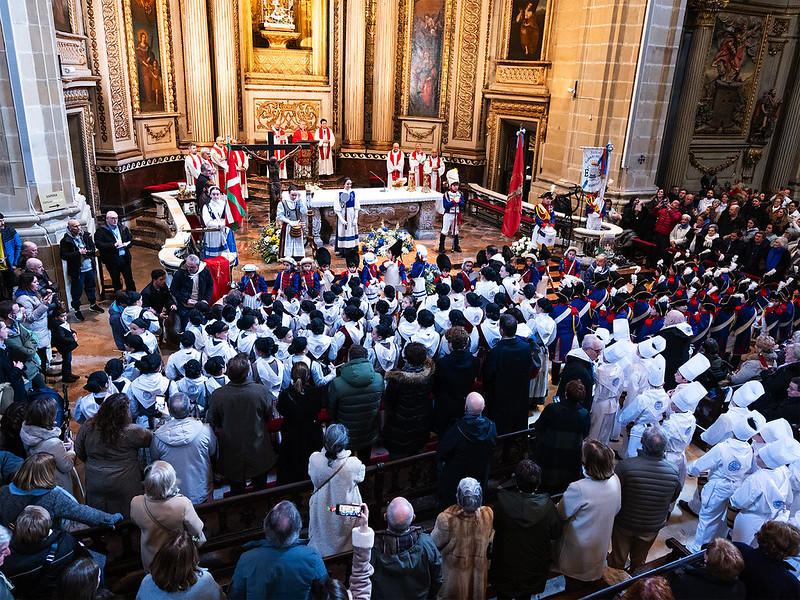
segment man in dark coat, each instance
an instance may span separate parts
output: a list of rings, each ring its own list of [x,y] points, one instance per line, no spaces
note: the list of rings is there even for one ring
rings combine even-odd
[[[142,307],[151,308],[164,317],[170,310],[176,310],[177,306],[168,286],[166,282],[166,272],[161,268],[155,269],[151,272],[151,282],[141,291],[142,299]]]
[[[535,425],[537,444],[534,453],[534,459],[542,469],[541,491],[550,494],[563,493],[569,484],[580,479],[582,475],[582,445],[590,430],[591,422],[589,411],[582,406],[586,392],[584,385],[577,379],[567,383],[561,402],[547,404]]]
[[[86,320],[80,309],[82,296],[85,291],[91,311],[101,313],[105,311],[96,304],[95,252],[96,248],[91,235],[83,230],[79,221],[72,219],[67,224],[67,232],[60,241],[59,247],[61,259],[67,263],[67,271],[70,281],[71,304],[75,312],[75,317],[80,321]]]
[[[763,232],[759,231],[749,241],[745,243],[742,253],[739,257],[739,263],[742,272],[754,275],[760,275],[765,260],[770,249],[770,244],[765,238]]]
[[[227,366],[228,384],[214,390],[209,400],[208,422],[218,434],[220,450],[217,470],[230,481],[231,495],[243,494],[249,478],[256,491],[266,489],[268,472],[274,467],[277,461],[267,429],[267,424],[272,418],[272,400],[266,387],[248,380],[250,365],[248,355],[241,353],[230,359]]]
[[[439,442],[436,451],[440,474],[439,480],[438,509],[443,510],[455,503],[458,484],[463,477],[472,477],[480,481],[483,490],[487,487],[492,451],[497,442],[497,430],[494,423],[482,415],[485,404],[483,397],[475,391],[466,397],[465,415],[450,427]]]
[[[692,328],[686,321],[686,317],[679,310],[670,310],[665,317],[664,325],[658,334],[666,340],[666,346],[662,354],[666,364],[665,368],[664,389],[668,391],[674,389],[677,385],[675,378],[678,368],[690,358],[691,343],[693,336]]]
[[[463,416],[465,397],[471,392],[480,369],[480,361],[468,351],[470,338],[464,327],[452,327],[445,332],[445,339],[449,346],[451,352],[438,359],[434,376],[434,388],[433,429],[439,436],[443,436],[445,432],[453,422]]]
[[[517,321],[512,315],[503,314],[499,323],[501,338],[489,352],[484,364],[483,379],[483,388],[486,396],[487,416],[496,423],[498,435],[527,429],[529,404],[528,394],[533,362],[530,345],[516,337]]]
[[[495,533],[489,578],[499,597],[508,598],[521,598],[540,593],[545,590],[551,559],[551,541],[561,538],[562,523],[554,504],[549,495],[536,492],[541,480],[541,468],[530,460],[522,460],[515,469],[516,488],[499,490],[494,505],[494,525]]]
[[[679,497],[682,487],[677,466],[665,458],[666,438],[660,427],[654,425],[644,430],[641,440],[642,448],[636,457],[630,457],[617,464],[616,472],[620,480],[622,495],[622,506],[615,519],[612,537],[612,549],[608,566],[623,570],[630,555],[630,570],[633,571],[645,563],[650,549],[670,514],[670,505]]]
[[[570,351],[567,355],[557,391],[557,397],[564,399],[566,384],[572,381],[580,381],[583,385],[586,393],[582,401],[583,407],[590,411],[593,399],[594,375],[594,361],[596,361],[603,349],[603,342],[593,334],[587,334],[581,343],[581,347]]]
[[[214,282],[209,271],[196,255],[190,255],[186,258],[184,267],[174,273],[170,291],[176,303],[182,327],[186,327],[189,312],[201,301],[210,302],[213,294]]]
[[[108,271],[111,279],[114,292],[121,290],[120,274],[124,278],[126,291],[137,291],[131,270],[131,255],[130,248],[132,241],[130,230],[119,222],[118,214],[113,211],[107,211],[105,220],[105,224],[97,229],[94,236],[94,242],[99,252],[101,261]]]

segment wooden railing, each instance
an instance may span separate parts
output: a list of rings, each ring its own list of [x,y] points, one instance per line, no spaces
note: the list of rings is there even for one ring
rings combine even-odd
[[[197,514],[204,523],[204,532],[208,541],[201,548],[201,565],[208,568],[219,583],[227,583],[230,579],[245,542],[263,539],[262,522],[268,511],[282,500],[293,500],[307,524],[309,499],[313,490],[310,480],[267,490],[196,505]],[[369,507],[372,527],[383,528],[382,512],[390,500],[397,496],[405,496],[414,506],[418,519],[423,520],[435,517],[439,474],[435,451],[367,467],[364,481],[359,486],[363,500]],[[143,576],[140,553],[140,530],[132,521],[121,521],[113,530],[105,528],[92,528],[76,532],[75,536],[91,549],[106,554],[105,580],[107,588],[117,594],[133,598]],[[490,476],[493,482],[502,482],[512,474],[517,463],[528,455],[533,433],[530,429],[501,436],[494,450]],[[333,575],[344,580],[349,573],[348,555],[329,557],[326,561]],[[496,485],[490,485],[485,494],[485,502],[491,502],[496,494]]]

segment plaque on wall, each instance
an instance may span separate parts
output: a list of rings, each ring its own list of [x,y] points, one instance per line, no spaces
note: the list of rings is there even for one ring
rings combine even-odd
[[[49,193],[40,195],[40,202],[42,211],[46,213],[64,209],[67,207],[65,195],[63,191],[55,191]]]

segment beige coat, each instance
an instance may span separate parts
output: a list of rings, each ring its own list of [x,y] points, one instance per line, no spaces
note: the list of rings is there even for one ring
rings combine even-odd
[[[315,490],[309,501],[309,545],[317,549],[323,557],[345,552],[352,551],[352,530],[356,523],[356,518],[339,516],[327,508],[342,504],[361,504],[362,500],[358,485],[365,478],[365,466],[358,458],[350,456],[350,451],[344,449],[337,457],[329,468],[324,452],[315,452],[310,456],[308,471]],[[326,485],[322,485],[344,463],[343,467]]]
[[[154,500],[142,495],[132,498],[130,514],[131,520],[141,529],[141,540],[140,545],[143,568],[147,572],[155,554],[173,531],[185,531],[195,538],[198,546],[203,544],[206,540],[203,531],[203,524],[190,501],[184,496],[180,494],[165,500]]]
[[[474,512],[467,512],[454,504],[438,515],[431,537],[442,555],[443,575],[443,583],[437,598],[462,600],[475,599],[483,600],[486,596],[487,578],[489,563],[486,552],[494,537],[492,508],[484,505]]]
[[[563,533],[556,550],[554,569],[570,577],[584,581],[593,581],[601,578],[610,543],[614,519],[621,506],[621,489],[619,480],[616,474],[607,480],[599,481],[586,477],[569,485],[557,507],[560,517],[565,521]]]

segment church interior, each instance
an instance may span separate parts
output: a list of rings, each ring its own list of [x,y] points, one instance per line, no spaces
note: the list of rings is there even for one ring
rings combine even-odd
[[[276,262],[265,263],[259,240],[276,219],[268,160],[275,144],[309,143],[310,163],[287,159],[282,192],[296,184],[309,198],[308,245],[331,247],[337,216],[321,199],[325,191],[341,189],[346,178],[371,194],[361,229],[403,226],[434,255],[439,234],[431,197],[447,189],[425,180],[420,199],[385,201],[394,192],[387,159],[396,143],[408,159],[414,151],[438,152],[447,170],[455,169],[470,200],[504,204],[514,175],[517,134],[522,131],[524,216],[548,189],[567,190],[582,186],[584,147],[608,148],[606,201],[619,207],[677,185],[698,194],[702,178],[714,177],[726,188],[800,192],[800,0],[139,0],[27,0],[0,2],[0,212],[23,240],[37,243],[42,264],[64,291],[70,283],[58,246],[72,219],[93,233],[108,211],[115,211],[133,234],[133,275],[137,282],[149,280],[150,270],[161,266],[171,275],[204,234],[184,200],[192,200],[187,155],[234,145],[250,159],[241,182],[248,208],[236,236],[238,260],[227,275],[238,282],[245,264],[254,262],[269,281],[281,270]],[[249,507],[240,501],[204,514],[221,532],[203,558],[225,578],[232,574],[229,546],[242,540],[239,530],[259,528],[271,498]],[[81,340],[73,367],[79,375],[95,371],[119,354],[106,330],[107,315],[86,313],[88,321],[73,325]],[[454,268],[490,244],[512,244],[499,225],[467,204],[459,252],[451,253]],[[696,521],[676,507],[653,552],[662,563],[675,557],[675,546],[692,540]],[[425,473],[393,473],[396,481],[374,483],[382,502],[404,486],[425,488]],[[121,589],[130,590],[129,531],[110,543],[123,557],[112,570]],[[315,137],[324,122],[331,132],[330,171],[323,175],[322,145]],[[113,294],[100,271],[101,303],[110,304]],[[72,398],[84,393],[81,380],[67,387]],[[691,480],[680,497],[689,500],[695,489]],[[336,273],[345,268],[344,257],[333,257]],[[291,493],[306,500],[310,491],[299,487]]]

